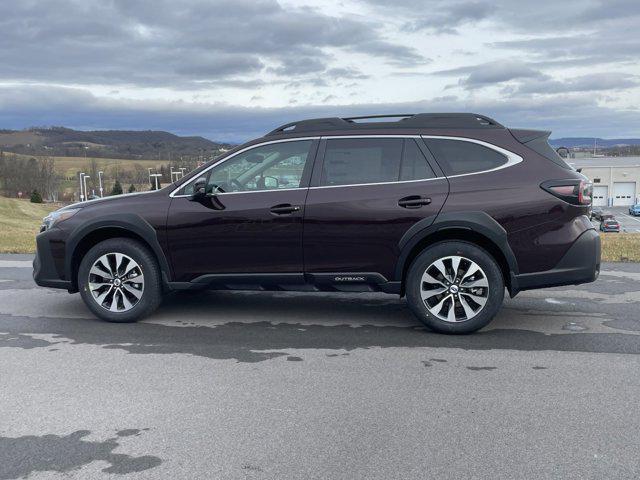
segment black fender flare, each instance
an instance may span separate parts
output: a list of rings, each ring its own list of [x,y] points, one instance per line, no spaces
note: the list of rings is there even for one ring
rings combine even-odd
[[[73,277],[72,273],[73,257],[78,246],[86,236],[100,229],[112,228],[121,229],[135,234],[140,237],[150,246],[158,261],[165,283],[171,279],[171,270],[165,254],[159,243],[156,230],[143,218],[136,214],[127,213],[106,215],[94,218],[87,222],[82,223],[71,232],[66,243],[65,252],[65,277],[71,280]]]
[[[400,253],[395,270],[395,281],[401,281],[406,264],[411,252],[417,244],[431,235],[448,230],[467,230],[475,232],[487,238],[499,248],[507,262],[511,276],[517,275],[519,271],[515,256],[508,242],[506,231],[498,222],[486,213],[481,211],[469,211],[467,212],[451,212],[425,218],[413,225],[403,236],[398,244]]]

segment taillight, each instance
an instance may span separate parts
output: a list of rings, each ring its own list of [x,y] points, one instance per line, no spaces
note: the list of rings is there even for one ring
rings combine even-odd
[[[593,187],[592,183],[584,180],[576,179],[569,179],[565,180],[551,180],[544,182],[540,185],[544,190],[569,203],[576,205],[591,205],[592,201],[592,197]]]

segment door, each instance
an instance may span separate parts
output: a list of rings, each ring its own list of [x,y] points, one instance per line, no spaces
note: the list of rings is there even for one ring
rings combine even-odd
[[[601,186],[595,185],[593,188],[593,206],[608,206],[608,186]]]
[[[633,205],[635,200],[635,182],[614,182],[613,187],[613,206],[626,206]]]
[[[203,276],[230,274],[242,275],[303,273],[302,226],[305,200],[317,141],[309,140],[274,142],[252,147],[222,161],[203,173],[206,180],[206,195],[195,202],[190,196],[193,192],[193,182],[186,186],[174,196],[169,211],[167,225],[167,240],[171,255],[175,281],[188,282]]]
[[[435,162],[427,160],[428,152],[415,138],[388,137],[336,138],[322,139],[305,209],[304,246],[305,272],[310,274],[331,273],[377,273],[392,281],[399,253],[398,245],[403,235],[417,222],[438,213],[448,194],[448,182],[443,176]]]

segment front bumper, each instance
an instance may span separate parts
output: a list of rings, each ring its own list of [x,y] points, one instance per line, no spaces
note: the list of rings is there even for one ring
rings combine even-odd
[[[71,282],[63,278],[55,263],[51,248],[51,243],[49,237],[48,232],[43,232],[36,236],[36,255],[33,264],[33,278],[36,284],[43,287],[66,289],[70,290],[72,286]]]
[[[514,296],[519,291],[565,285],[576,285],[595,281],[598,277],[600,271],[601,255],[601,241],[598,232],[594,229],[590,229],[582,233],[554,268],[546,271],[516,275],[512,275],[512,291],[510,295]]]

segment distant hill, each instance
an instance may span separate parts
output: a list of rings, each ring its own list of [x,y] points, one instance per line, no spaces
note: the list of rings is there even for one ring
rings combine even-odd
[[[550,139],[550,144],[555,148],[563,146],[569,148],[580,147],[593,148],[594,144],[594,137],[565,137],[567,138]],[[623,146],[636,146],[640,145],[640,138],[616,139],[608,139],[596,138],[597,146],[604,148]]]
[[[70,156],[108,158],[152,159],[182,156],[210,155],[223,149],[232,148],[227,144],[217,143],[199,136],[183,137],[165,131],[123,131],[115,130],[93,131],[81,131],[60,127],[34,128],[19,131],[9,130],[0,130],[0,150],[17,153],[35,155]]]

